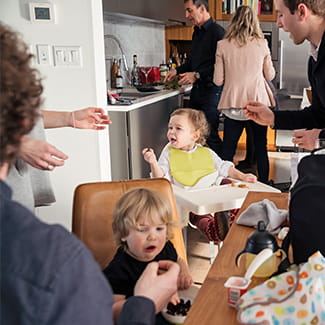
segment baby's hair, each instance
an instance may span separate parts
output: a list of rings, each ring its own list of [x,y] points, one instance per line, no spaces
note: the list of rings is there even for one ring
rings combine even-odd
[[[112,227],[117,244],[125,246],[127,244],[121,239],[127,236],[132,228],[136,229],[139,225],[139,221],[144,218],[150,221],[155,222],[154,218],[158,216],[163,223],[167,225],[167,239],[171,239],[172,235],[171,228],[173,221],[172,209],[168,200],[163,194],[153,190],[142,188],[136,188],[127,192],[118,200],[113,213],[113,220]]]
[[[204,112],[199,110],[187,108],[179,108],[172,112],[171,117],[176,115],[180,115],[187,116],[188,119],[192,124],[195,130],[195,131],[199,131],[200,135],[199,139],[197,141],[198,144],[205,145],[206,143],[206,139],[209,134],[209,125],[205,116]]]

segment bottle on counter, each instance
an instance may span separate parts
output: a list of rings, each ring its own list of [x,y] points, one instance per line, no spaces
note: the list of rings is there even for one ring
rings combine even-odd
[[[133,66],[131,74],[131,82],[132,86],[136,87],[140,85],[141,83],[139,70],[137,60],[137,55],[133,55]]]
[[[111,68],[111,88],[116,88],[116,78],[118,70],[118,66],[117,61],[116,59],[113,59],[113,62]]]
[[[172,67],[172,58],[170,57],[167,62],[168,72]]]
[[[166,76],[168,72],[168,68],[167,64],[165,64],[164,62],[160,64],[160,81],[163,82],[164,82]]]
[[[122,89],[123,87],[123,77],[121,71],[121,60],[120,58],[118,68],[116,76],[116,88],[118,89]]]
[[[175,62],[173,62],[177,64],[176,65],[177,67],[181,65],[181,62],[180,57],[178,53],[179,52],[175,53]]]
[[[184,64],[186,62],[187,58],[187,54],[185,53],[184,52],[182,60],[182,64]]]

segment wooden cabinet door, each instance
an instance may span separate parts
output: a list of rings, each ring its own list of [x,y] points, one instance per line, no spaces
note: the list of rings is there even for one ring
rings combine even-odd
[[[273,0],[243,0],[243,4],[251,5],[257,8],[260,6],[260,13],[258,16],[260,21],[265,21],[276,22],[276,14],[273,2]],[[215,20],[230,20],[232,16],[229,12],[229,10],[225,11],[225,7],[232,8],[232,10],[237,7],[235,4],[237,0],[215,0],[215,6],[214,4],[215,12]]]

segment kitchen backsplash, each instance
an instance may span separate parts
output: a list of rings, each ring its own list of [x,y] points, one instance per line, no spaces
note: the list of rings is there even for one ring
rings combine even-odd
[[[133,65],[132,59],[134,53],[138,58],[138,66],[158,66],[165,58],[165,38],[164,25],[141,20],[124,18],[111,16],[108,17],[104,16],[104,34],[110,34],[117,38],[125,55],[130,73]],[[107,84],[107,88],[110,89],[110,70],[113,58],[119,59],[122,57],[120,49],[116,41],[110,38],[105,38],[105,45],[106,67]],[[126,85],[127,77],[123,68],[122,70],[125,87]]]

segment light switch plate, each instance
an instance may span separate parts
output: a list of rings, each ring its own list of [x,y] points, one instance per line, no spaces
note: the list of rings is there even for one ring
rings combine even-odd
[[[79,46],[53,46],[53,50],[55,63],[56,66],[62,66],[81,67],[82,65],[82,60],[81,47]]]

